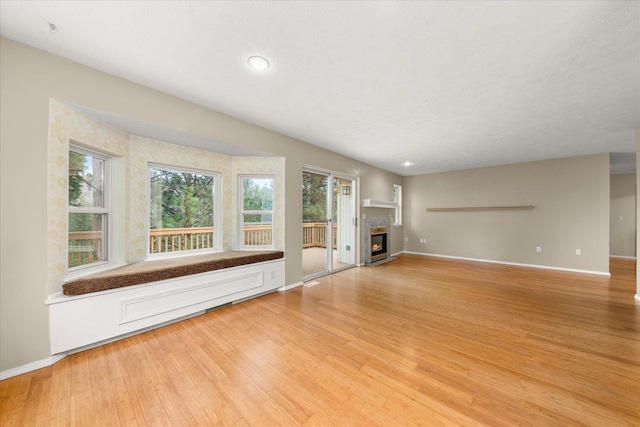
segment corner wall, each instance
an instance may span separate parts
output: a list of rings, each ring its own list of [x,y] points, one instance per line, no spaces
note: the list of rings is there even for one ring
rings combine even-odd
[[[405,236],[409,239],[405,244],[406,251],[571,269],[609,273],[609,155],[598,155],[543,161],[409,177],[405,177]],[[533,210],[454,212],[426,212],[432,207],[511,206],[534,205]],[[576,249],[582,249],[582,255],[576,255]],[[425,237],[428,243],[419,243]],[[542,252],[535,252],[538,245]]]
[[[610,255],[621,257],[636,257],[636,174],[620,174],[618,175],[611,175],[610,182]]]

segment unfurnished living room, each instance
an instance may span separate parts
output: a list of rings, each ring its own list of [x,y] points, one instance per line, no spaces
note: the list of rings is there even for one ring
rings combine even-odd
[[[640,142],[640,1],[24,1],[0,0],[0,424],[4,426],[196,425],[281,426],[640,426],[640,290],[636,262],[639,245],[637,171]]]

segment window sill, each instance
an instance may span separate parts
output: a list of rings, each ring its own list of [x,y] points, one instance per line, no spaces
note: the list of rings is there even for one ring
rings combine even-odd
[[[211,248],[207,249],[201,249],[184,251],[168,252],[159,253],[151,254],[147,254],[146,261],[169,259],[179,258],[200,255],[219,253],[224,251]]]
[[[82,267],[72,271],[67,271],[64,282],[68,282],[79,278],[95,274],[102,273],[122,266],[125,264],[117,264],[112,261],[108,261],[110,262],[105,262],[94,265]]]

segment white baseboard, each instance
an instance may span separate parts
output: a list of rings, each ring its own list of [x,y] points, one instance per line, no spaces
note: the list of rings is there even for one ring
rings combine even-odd
[[[36,361],[0,372],[0,380],[3,380],[26,373],[53,365],[62,359],[67,356],[67,353],[61,353],[46,358],[41,360]]]
[[[610,258],[628,259],[632,260],[636,260],[636,257],[634,256],[626,256],[614,255],[610,255]]]
[[[277,291],[286,291],[303,285],[303,282],[301,281],[299,282],[283,286],[277,289]]]
[[[550,266],[531,264],[520,263],[474,258],[445,255],[438,254],[424,253],[408,251],[404,251],[403,253],[417,255],[460,260],[478,262],[498,264],[532,268],[552,270],[588,274],[598,275],[610,277],[612,275],[608,272],[605,272],[589,270],[574,269]]]
[[[636,294],[634,297],[634,299],[637,299],[635,300],[640,301],[640,294]]]

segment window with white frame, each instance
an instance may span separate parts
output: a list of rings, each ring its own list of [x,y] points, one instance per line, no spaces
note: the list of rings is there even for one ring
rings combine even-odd
[[[68,212],[68,269],[74,270],[101,265],[111,261],[112,257],[110,252],[111,232],[111,198],[110,194],[111,176],[110,169],[111,158],[103,154],[91,151],[71,144],[69,149]]]
[[[208,252],[219,249],[221,232],[218,225],[219,219],[218,187],[220,182],[219,174],[215,173],[171,167],[162,165],[149,165],[150,185],[150,203],[149,254],[167,254],[188,251]]]
[[[402,186],[394,184],[394,201],[396,205],[395,209],[395,213],[394,226],[402,226]]]
[[[273,238],[273,188],[274,180],[272,176],[254,176],[244,175],[239,177],[239,211],[240,237],[241,247],[273,247],[274,243]]]

